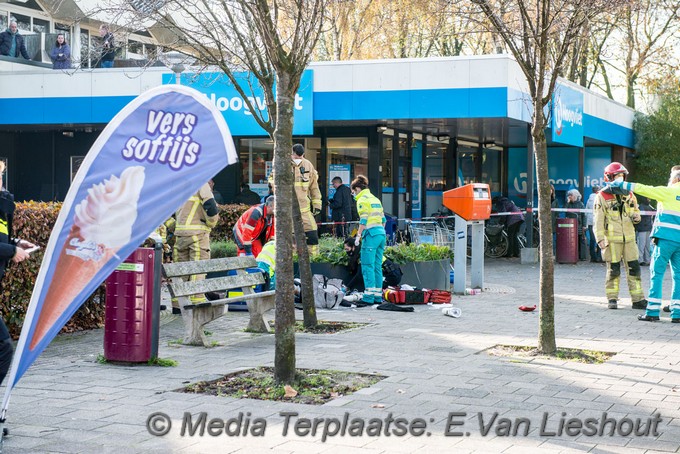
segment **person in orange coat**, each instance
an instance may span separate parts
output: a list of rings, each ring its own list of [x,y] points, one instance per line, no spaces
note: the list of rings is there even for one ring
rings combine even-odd
[[[270,196],[265,203],[253,206],[243,213],[237,222],[233,229],[234,237],[238,250],[238,255],[252,255],[257,257],[262,249],[263,245],[275,236],[275,196]]]

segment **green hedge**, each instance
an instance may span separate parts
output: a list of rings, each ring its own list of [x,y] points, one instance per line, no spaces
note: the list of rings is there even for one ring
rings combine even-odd
[[[231,204],[227,205],[219,205],[220,210],[219,212],[220,218],[217,225],[211,232],[211,241],[233,241],[233,228],[241,215],[251,207],[247,205],[237,204]]]
[[[17,203],[13,226],[15,237],[24,238],[42,247],[31,255],[31,259],[18,264],[11,263],[3,280],[0,298],[0,312],[4,319],[12,336],[16,339],[20,333],[26,311],[48,239],[61,207],[61,203],[49,202],[30,202]],[[211,239],[216,243],[213,247],[213,257],[225,257],[234,256],[236,251],[232,233],[233,227],[242,213],[250,207],[243,205],[221,205],[220,210],[220,220],[211,234]],[[61,332],[71,332],[102,327],[104,322],[105,308],[105,288],[102,284],[64,327]]]
[[[7,272],[2,282],[2,292],[0,296],[0,310],[12,337],[17,338],[20,333],[26,311],[49,237],[61,207],[61,203],[45,202],[25,202],[17,203],[13,226],[13,236],[26,239],[40,246],[41,249],[31,254],[31,258],[19,264],[11,262],[8,266]],[[103,325],[105,307],[104,302],[105,294],[103,284],[85,303],[65,326],[61,332],[71,332],[99,327]]]

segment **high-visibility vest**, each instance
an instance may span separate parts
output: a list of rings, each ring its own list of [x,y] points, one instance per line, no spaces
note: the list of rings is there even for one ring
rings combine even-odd
[[[269,266],[270,274],[271,275],[275,274],[276,256],[276,246],[275,241],[268,241],[263,247],[259,254],[257,256],[255,261],[260,262],[267,264]]]
[[[657,214],[655,219],[651,236],[655,238],[665,239],[680,242],[680,182],[667,187],[659,186],[653,187],[635,183],[634,188],[634,192],[638,194],[658,201],[657,210]]]
[[[186,201],[176,213],[176,217],[175,236],[190,236],[203,233],[209,233],[217,223],[220,215],[208,216],[202,204],[214,197],[207,183],[202,186],[200,190]]]
[[[360,224],[365,225],[365,229],[369,229],[377,227],[382,228],[385,220],[383,208],[380,200],[373,195],[368,188],[363,190],[356,196],[357,208],[360,219]]]

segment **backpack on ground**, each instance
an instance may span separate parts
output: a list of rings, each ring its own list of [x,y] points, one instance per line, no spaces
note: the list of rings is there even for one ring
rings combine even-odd
[[[313,282],[315,307],[322,309],[332,309],[339,305],[344,297],[344,293],[342,290],[342,279],[329,278],[319,274],[315,274],[313,277]]]
[[[398,286],[401,282],[402,277],[403,273],[399,265],[395,263],[388,259],[386,259],[382,264],[382,271],[385,284],[392,287]]]

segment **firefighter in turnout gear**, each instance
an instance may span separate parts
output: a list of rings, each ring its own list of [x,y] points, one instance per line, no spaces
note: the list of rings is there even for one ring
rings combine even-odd
[[[668,186],[648,186],[637,183],[631,183],[622,181],[614,182],[612,186],[620,187],[624,190],[636,193],[658,201],[657,213],[652,232],[652,236],[656,245],[653,252],[650,267],[651,286],[645,315],[639,315],[638,319],[642,321],[659,321],[662,302],[662,293],[664,276],[669,262],[671,266],[673,281],[670,309],[672,323],[680,323],[680,180],[680,166],[675,166],[671,170]]]
[[[183,204],[176,213],[175,236],[175,243],[173,253],[173,261],[180,262],[206,260],[210,258],[210,243],[209,239],[211,230],[217,223],[219,217],[217,205],[207,182],[201,187],[199,191]],[[190,295],[190,301],[194,304],[206,302],[204,294]],[[204,279],[206,275],[193,275],[190,280],[199,280]],[[174,307],[177,301],[173,300]]]
[[[291,156],[294,175],[294,188],[297,196],[308,248],[310,255],[314,255],[318,254],[319,248],[319,242],[317,226],[315,218],[321,211],[322,207],[322,199],[318,184],[318,174],[311,162],[303,157],[305,150],[303,145],[296,143],[293,147]],[[269,179],[273,187],[274,181],[274,173],[272,172]]]
[[[634,224],[639,223],[641,218],[636,198],[633,193],[611,185],[608,185],[597,194],[593,209],[594,221],[593,229],[596,241],[602,250],[603,259],[607,264],[607,269],[605,289],[609,309],[617,309],[622,261],[627,278],[633,309],[645,309],[647,305],[641,282],[641,271],[638,259],[638,249],[636,244]],[[618,179],[622,181],[629,172],[621,163],[613,162],[604,169],[604,178],[606,182],[613,182]]]

